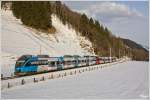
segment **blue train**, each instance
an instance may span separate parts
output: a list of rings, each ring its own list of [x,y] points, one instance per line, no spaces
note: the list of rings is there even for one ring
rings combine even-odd
[[[76,68],[81,67],[94,65],[98,64],[109,63],[115,61],[116,61],[117,58],[115,57],[106,57],[90,56],[84,56],[82,57],[77,55],[71,56],[72,55],[67,55],[59,57],[50,57],[47,55],[25,55],[21,56],[16,62],[15,67],[15,75],[22,75],[33,74],[37,73],[53,71],[67,69],[72,68]]]

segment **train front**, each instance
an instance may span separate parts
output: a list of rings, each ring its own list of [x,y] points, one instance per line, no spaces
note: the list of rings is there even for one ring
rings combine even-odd
[[[31,55],[25,55],[21,56],[21,57],[17,59],[15,66],[15,70],[14,74],[17,75],[24,75],[25,73],[23,71],[24,66],[25,68],[25,64],[28,60],[29,59],[33,56]]]

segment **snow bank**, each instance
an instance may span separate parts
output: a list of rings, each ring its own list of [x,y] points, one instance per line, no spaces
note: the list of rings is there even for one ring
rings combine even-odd
[[[5,76],[9,76],[13,75],[14,71],[14,68],[17,57],[16,55],[3,52],[1,55],[1,59],[2,57],[1,62],[2,62],[1,65],[1,74],[3,74]]]
[[[37,83],[38,84],[30,84],[19,87],[11,88],[7,90],[2,91],[2,98],[9,99],[17,99],[30,98],[51,99],[55,99],[53,98],[60,99],[69,99],[73,98],[78,99],[139,99],[143,98],[144,99],[148,98],[149,93],[148,92],[148,64],[147,62],[143,62],[129,61],[130,62],[126,62],[115,65],[112,65],[112,67],[108,67],[101,70],[96,70],[89,72],[88,71],[84,73],[66,77],[49,80]]]

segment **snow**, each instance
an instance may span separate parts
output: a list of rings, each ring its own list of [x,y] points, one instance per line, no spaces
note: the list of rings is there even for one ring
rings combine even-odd
[[[61,76],[61,77],[65,75],[66,76],[71,75],[73,75],[69,73],[71,73],[75,74],[78,73],[78,74],[84,70],[84,72],[87,71],[91,71],[91,69],[96,69],[101,68],[108,67],[112,65],[120,63],[126,61],[131,60],[127,58],[128,59],[122,59],[121,61],[121,59],[116,62],[103,64],[99,65],[97,65],[85,67],[76,68],[67,70],[56,71],[54,72],[46,73],[35,75],[28,76],[11,79],[5,80],[4,79],[1,83],[1,90],[12,88],[16,87],[17,86],[21,86],[22,84],[22,80],[24,80],[25,84],[27,84],[34,83],[34,79],[36,79],[36,81],[41,82],[39,81],[43,80],[43,76],[45,80],[49,79],[53,79],[52,78],[53,75],[53,78],[57,78]],[[9,83],[9,87],[8,85]]]
[[[18,99],[29,98],[34,99],[32,98],[45,99],[69,99],[73,98],[78,99],[144,99],[148,98],[148,62],[143,62],[129,61],[127,62],[121,63],[116,65],[112,65],[112,66],[97,70],[84,72],[85,73],[69,76],[68,76],[51,80],[48,80],[33,84],[29,84],[12,88],[6,90],[2,90],[2,95],[1,93],[2,98],[9,99]]]
[[[56,33],[50,34],[43,33],[31,28],[24,26],[19,19],[16,19],[13,15],[11,10],[1,10],[2,32],[1,36],[2,38],[1,44],[2,48],[2,62],[1,66],[2,70],[2,74],[5,76],[10,76],[14,71],[14,65],[17,58],[22,55],[27,54],[40,54],[40,50],[41,52],[41,54],[47,54],[51,56],[73,55],[93,55],[94,53],[93,51],[91,42],[89,41],[85,38],[81,36],[77,35],[74,29],[68,28],[68,25],[63,25],[61,21],[54,15],[52,15],[52,24],[56,29],[57,30]],[[81,43],[83,43],[87,45],[85,48],[81,47]],[[89,52],[89,49],[91,49],[91,52]]]

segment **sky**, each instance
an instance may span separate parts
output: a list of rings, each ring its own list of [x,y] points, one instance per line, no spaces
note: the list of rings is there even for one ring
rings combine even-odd
[[[149,46],[149,5],[148,1],[64,1],[65,4],[74,11],[87,14],[88,17],[92,17],[97,20],[99,20],[100,23],[109,28],[112,32],[112,33],[118,37],[121,37],[130,39],[136,42],[145,46]]]

